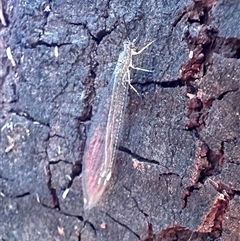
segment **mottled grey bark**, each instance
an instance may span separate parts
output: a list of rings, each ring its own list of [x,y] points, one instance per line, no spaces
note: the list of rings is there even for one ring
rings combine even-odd
[[[72,1],[40,0],[30,1],[2,0],[2,16],[7,22],[0,25],[0,178],[0,240],[10,241],[21,240],[87,240],[99,241],[176,240],[239,240],[239,171],[240,109],[239,105],[240,67],[240,30],[239,23],[240,3],[236,0],[194,1],[187,0],[163,1]],[[134,65],[148,69],[153,69],[153,73],[131,70],[132,83],[141,97],[130,88],[121,140],[110,184],[97,206],[86,213],[83,209],[83,202],[81,180],[81,164],[89,125],[98,105],[102,93],[110,78],[124,41],[129,33],[129,39],[137,38],[136,46],[140,48],[152,40],[157,40],[144,52],[133,59]],[[127,30],[123,23],[125,19]]]

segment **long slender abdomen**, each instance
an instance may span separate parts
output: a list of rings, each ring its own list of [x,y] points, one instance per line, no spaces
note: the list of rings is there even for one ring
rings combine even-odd
[[[83,160],[83,169],[82,178],[84,201],[84,205],[85,209],[89,209],[96,205],[99,200],[106,189],[109,180],[112,174],[112,169],[120,131],[123,117],[123,111],[127,90],[124,78],[125,74],[120,70],[117,75],[113,75],[105,93],[102,97],[97,113],[92,122],[86,145]]]

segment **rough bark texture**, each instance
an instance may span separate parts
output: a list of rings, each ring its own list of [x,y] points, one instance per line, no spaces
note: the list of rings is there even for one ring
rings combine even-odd
[[[28,241],[65,240],[88,241],[187,240],[239,240],[240,148],[240,59],[240,29],[239,24],[240,4],[238,0],[166,1],[121,1],[25,0],[2,0],[0,35],[0,186],[0,240],[9,241],[21,240]],[[156,40],[148,49],[134,59],[135,66],[153,69],[153,73],[131,70],[132,83],[142,98],[130,89],[122,135],[111,184],[96,207],[84,213],[81,183],[81,163],[89,124],[96,111],[102,91],[110,78],[127,32],[130,39],[138,38],[136,44],[140,48],[152,40]]]

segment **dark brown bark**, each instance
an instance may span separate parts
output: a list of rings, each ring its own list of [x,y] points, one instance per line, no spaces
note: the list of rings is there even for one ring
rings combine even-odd
[[[188,0],[172,1],[72,1],[40,0],[30,1],[2,0],[2,11],[0,29],[0,173],[0,240],[10,241],[17,240],[91,240],[96,241],[179,240],[239,240],[239,208],[240,102],[240,33],[239,22],[240,4],[238,0],[193,1]],[[104,89],[110,79],[123,44],[128,34],[130,39],[137,38],[136,45],[139,49],[152,40],[156,40],[149,48],[133,60],[135,66],[154,70],[150,73],[131,70],[132,83],[142,98],[130,88],[121,140],[110,184],[97,206],[86,212],[83,208],[81,176],[81,163],[89,127]]]

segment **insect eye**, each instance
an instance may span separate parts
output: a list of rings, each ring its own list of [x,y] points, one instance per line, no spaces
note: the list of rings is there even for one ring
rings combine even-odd
[[[130,48],[134,50],[136,50],[136,48],[134,44],[131,44]]]

